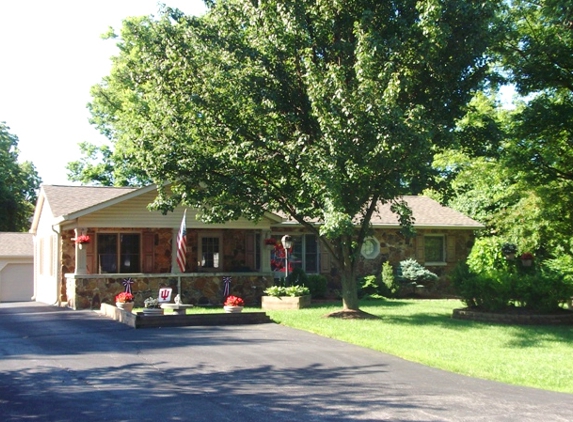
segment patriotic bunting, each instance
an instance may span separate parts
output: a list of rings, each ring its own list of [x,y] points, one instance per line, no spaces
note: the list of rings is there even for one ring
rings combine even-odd
[[[224,291],[223,296],[226,297],[230,295],[230,284],[232,280],[233,279],[229,276],[225,276],[227,277],[223,277],[224,289]]]
[[[130,278],[128,278],[123,280],[123,284],[125,289],[125,292],[128,293],[132,294],[132,290],[131,285],[135,282]]]

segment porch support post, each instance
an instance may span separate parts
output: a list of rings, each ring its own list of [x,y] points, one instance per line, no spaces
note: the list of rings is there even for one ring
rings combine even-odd
[[[87,274],[87,244],[75,243],[75,274]],[[82,234],[83,230],[81,229],[76,229],[76,237]]]
[[[261,237],[260,242],[261,242],[260,246],[261,256],[261,272],[271,272],[271,250],[265,244],[264,239],[271,237],[271,231],[265,231]]]

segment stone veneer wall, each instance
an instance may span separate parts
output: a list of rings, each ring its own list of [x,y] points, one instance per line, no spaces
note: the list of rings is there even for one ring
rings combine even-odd
[[[264,289],[272,285],[272,274],[246,273],[235,274],[231,273],[198,273],[194,274],[187,274],[181,277],[181,292],[178,292],[178,277],[172,274],[138,275],[131,277],[133,281],[132,288],[135,298],[135,307],[143,307],[144,300],[149,297],[157,297],[160,287],[169,287],[173,289],[172,298],[179,293],[184,303],[198,305],[222,305],[224,288],[223,277],[227,276],[231,277],[230,294],[242,297],[248,305],[256,305],[260,303],[260,298],[263,294]],[[115,296],[124,290],[123,282],[129,275],[80,275],[66,274],[66,282],[67,302],[69,307],[76,309],[100,309],[101,303],[115,304]]]

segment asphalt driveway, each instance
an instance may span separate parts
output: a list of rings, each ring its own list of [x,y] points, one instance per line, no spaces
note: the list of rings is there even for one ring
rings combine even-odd
[[[185,327],[135,330],[89,311],[75,311],[32,303],[0,303],[0,418],[1,422],[24,421],[235,421],[269,422],[275,421],[573,421],[573,395],[517,387],[465,377],[411,363],[392,356],[274,324],[216,327]]]

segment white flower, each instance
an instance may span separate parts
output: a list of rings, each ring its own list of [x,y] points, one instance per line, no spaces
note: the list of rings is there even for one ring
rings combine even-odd
[[[158,307],[158,303],[159,303],[158,299],[152,298],[154,297],[150,297],[144,300],[144,304],[146,308],[154,308]]]

